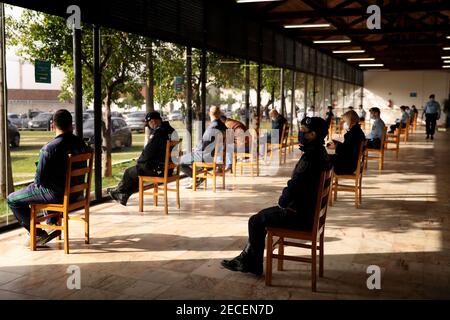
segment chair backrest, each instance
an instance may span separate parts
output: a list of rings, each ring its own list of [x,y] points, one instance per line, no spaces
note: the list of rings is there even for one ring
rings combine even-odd
[[[360,142],[358,157],[357,167],[355,171],[355,175],[359,178],[363,173],[365,158],[365,152],[367,141],[368,140],[365,140]]]
[[[69,154],[68,156],[67,163],[66,180],[63,205],[67,211],[72,211],[89,205],[90,201],[90,193],[92,173],[93,157],[93,152],[86,153],[75,155]],[[72,186],[72,182],[75,177],[77,181],[77,184],[79,179],[81,183]],[[71,197],[74,194],[79,194],[76,200],[74,200],[72,204]]]
[[[182,153],[181,146],[182,140],[181,138],[178,140],[167,140],[166,147],[165,157],[164,172],[164,176],[166,179],[169,175],[169,170],[173,168],[175,172],[172,173],[172,177],[180,174],[180,169],[181,151]],[[176,150],[176,162],[173,162],[173,158],[174,152],[173,150]]]
[[[285,143],[286,145],[288,138],[288,123],[284,123],[282,130],[282,134],[280,139],[280,143]]]
[[[316,238],[319,233],[324,231],[321,229],[325,227],[326,216],[329,200],[331,194],[333,169],[329,169],[321,173],[318,188],[316,204],[314,220],[313,229],[313,237]]]

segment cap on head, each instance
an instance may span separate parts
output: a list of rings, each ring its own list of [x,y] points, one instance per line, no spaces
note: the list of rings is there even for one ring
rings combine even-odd
[[[316,133],[318,141],[319,140],[324,140],[328,133],[328,127],[326,122],[323,118],[319,117],[306,117],[301,121],[301,125],[307,127],[310,131],[314,131]]]
[[[147,122],[151,120],[162,120],[162,119],[159,112],[155,111],[154,111],[147,113],[147,114],[145,118],[146,123]]]

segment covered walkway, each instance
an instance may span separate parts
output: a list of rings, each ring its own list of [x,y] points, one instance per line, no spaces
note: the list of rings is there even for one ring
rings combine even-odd
[[[164,215],[163,207],[153,208],[148,198],[145,214],[138,213],[137,195],[132,196],[126,208],[111,202],[91,207],[91,245],[84,245],[82,226],[71,223],[71,255],[64,255],[61,242],[51,242],[48,249],[31,252],[23,244],[25,237],[23,229],[0,234],[0,299],[266,299],[395,299],[450,298],[450,176],[448,172],[448,160],[450,156],[450,132],[439,132],[434,141],[425,141],[423,131],[417,131],[406,145],[402,142],[398,161],[390,152],[386,158],[385,169],[379,174],[375,163],[370,163],[363,180],[363,200],[361,209],[354,209],[353,194],[340,193],[339,199],[329,210],[325,235],[325,278],[318,278],[317,294],[311,292],[309,266],[287,262],[285,272],[274,271],[273,287],[265,287],[264,278],[227,271],[220,266],[220,260],[237,255],[246,241],[248,218],[258,210],[275,204],[299,155],[298,151],[290,155],[287,162],[276,175],[263,175],[253,178],[228,175],[225,192],[219,188],[217,192],[199,190],[195,192],[184,190],[181,194],[181,210],[174,209],[174,198],[170,200],[169,216]],[[368,290],[366,284],[368,276],[366,269],[370,264],[381,267],[381,290]],[[81,268],[81,290],[67,290],[67,268],[70,264]]]

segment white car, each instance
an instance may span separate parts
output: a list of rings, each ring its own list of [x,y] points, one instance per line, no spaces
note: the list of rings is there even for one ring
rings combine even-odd
[[[179,120],[179,121],[183,120],[183,117],[180,111],[181,110],[176,110],[172,111],[169,115],[168,118],[170,121]]]

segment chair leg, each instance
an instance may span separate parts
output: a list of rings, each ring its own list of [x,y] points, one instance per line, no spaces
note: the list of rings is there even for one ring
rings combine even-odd
[[[225,165],[222,169],[222,187],[225,191],[225,176],[226,178],[225,169]]]
[[[320,248],[319,255],[320,253],[319,260],[319,277],[323,277],[324,275],[324,234],[322,231],[320,238]]]
[[[358,180],[355,180],[355,208],[359,208],[359,193]]]
[[[362,177],[360,177],[359,184],[359,205],[363,204],[362,203]]]
[[[234,152],[233,157],[232,169],[233,171],[233,176],[236,177],[237,161],[237,154],[235,153]]]
[[[32,204],[30,214],[30,249],[31,251],[35,251],[36,249],[36,223],[35,221],[36,217],[35,208]]]
[[[194,162],[193,167],[193,178],[192,176],[193,182],[193,191],[196,191],[196,166]]]
[[[273,240],[272,233],[268,232],[267,236],[266,257],[266,265],[265,280],[266,286],[270,286],[272,282],[272,252]]]
[[[177,204],[177,208],[180,209],[180,198],[179,187],[180,183],[178,178],[176,181],[176,190]]]
[[[278,259],[278,271],[283,271],[284,259],[284,239],[282,238],[280,238],[278,242],[278,255],[280,256]]]
[[[317,259],[317,242],[315,241],[313,241],[311,249],[312,259],[311,273],[312,291],[315,292],[316,292],[316,277]]]
[[[69,213],[65,212],[63,214],[64,225],[63,229],[64,233],[64,250],[66,254],[69,254],[69,229],[68,218],[68,214]]]
[[[213,171],[213,192],[216,192],[216,182],[217,168],[214,164]]]
[[[338,180],[339,179],[335,178],[334,194],[334,201],[337,201],[337,195],[338,189],[337,191],[338,187]]]
[[[164,182],[164,202],[165,210],[165,214],[168,215],[168,201],[167,186],[167,182]]]
[[[159,188],[157,183],[154,183],[154,190],[153,194],[154,200],[154,206],[158,206],[158,198]]]
[[[143,212],[143,200],[144,192],[143,181],[142,177],[139,177],[139,212]]]
[[[61,226],[61,215],[58,216],[57,225],[60,226]],[[60,233],[59,237],[58,235],[58,240],[61,240],[62,238],[62,234]]]
[[[89,208],[89,204],[86,204],[85,207],[85,244],[89,244],[90,239],[89,232],[90,234],[89,225],[89,217],[90,219],[89,213],[90,215]]]

